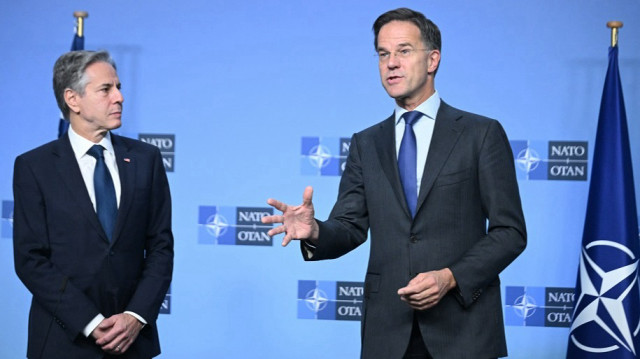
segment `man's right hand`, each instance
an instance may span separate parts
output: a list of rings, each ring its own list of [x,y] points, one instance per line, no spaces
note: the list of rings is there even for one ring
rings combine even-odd
[[[282,212],[282,215],[278,215],[266,216],[262,218],[262,223],[281,223],[282,225],[275,227],[268,232],[268,235],[273,236],[281,233],[285,233],[282,243],[282,247],[288,245],[291,240],[309,240],[313,243],[317,242],[319,230],[318,225],[314,218],[314,209],[312,201],[313,192],[313,188],[309,186],[305,188],[303,195],[303,204],[296,206],[292,206],[271,198],[266,201],[271,206]]]

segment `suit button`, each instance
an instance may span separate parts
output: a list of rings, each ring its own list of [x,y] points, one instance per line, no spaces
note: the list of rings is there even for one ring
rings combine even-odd
[[[416,243],[418,240],[417,236],[415,235],[411,235],[410,238],[411,243]]]
[[[110,256],[114,256],[115,254],[115,252],[113,251],[111,251],[109,252]]]

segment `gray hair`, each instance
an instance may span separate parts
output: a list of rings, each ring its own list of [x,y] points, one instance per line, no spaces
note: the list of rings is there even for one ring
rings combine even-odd
[[[70,109],[66,103],[64,96],[65,90],[70,89],[82,95],[84,95],[88,79],[85,72],[87,67],[98,62],[104,62],[110,64],[116,70],[115,63],[107,51],[72,51],[64,54],[57,59],[53,69],[53,87],[54,93],[58,106],[66,120],[69,120]]]

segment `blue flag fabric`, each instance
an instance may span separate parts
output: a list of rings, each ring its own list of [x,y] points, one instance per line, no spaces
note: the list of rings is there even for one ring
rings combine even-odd
[[[604,86],[598,124],[578,275],[575,296],[575,304],[568,345],[567,358],[586,358],[607,359],[637,358],[640,350],[640,294],[638,284],[638,262],[640,254],[638,223],[630,148],[625,109],[618,67],[618,46],[609,49],[609,64]]]
[[[84,36],[79,36],[75,34],[72,42],[71,51],[82,50],[84,50]],[[59,120],[58,137],[58,138],[65,134],[67,131],[69,126],[69,122],[63,118],[62,113]]]

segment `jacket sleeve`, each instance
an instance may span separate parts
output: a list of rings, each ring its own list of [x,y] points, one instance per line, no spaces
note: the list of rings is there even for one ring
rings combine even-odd
[[[31,164],[32,163],[20,155],[15,161],[13,186],[14,194],[14,231],[13,235],[14,251],[14,262],[16,273],[28,290],[32,293],[34,303],[52,315],[51,321],[55,320],[65,331],[68,337],[73,340],[92,319],[100,313],[96,306],[83,292],[73,285],[67,276],[60,271],[51,261],[51,249],[48,223],[47,206],[42,188]],[[49,323],[40,323],[40,325],[49,325]]]
[[[148,206],[149,218],[146,224],[145,243],[145,256],[143,272],[134,293],[127,306],[126,310],[131,311],[141,316],[149,323],[154,323],[159,313],[160,308],[170,284],[172,277],[174,252],[173,247],[174,241],[171,226],[171,199],[169,186],[159,150],[154,149],[152,172],[153,172],[150,195]]]
[[[338,198],[327,221],[318,221],[319,229],[319,239],[315,248],[311,248],[301,240],[302,253],[305,260],[314,260],[333,259],[341,256],[356,248],[366,241],[369,224],[369,219],[366,202],[360,155],[357,140],[357,135],[352,135],[349,153],[341,179],[339,189]]]
[[[478,158],[478,183],[482,209],[488,221],[487,234],[466,251],[462,257],[453,264],[450,268],[457,282],[457,297],[464,307],[471,305],[481,294],[483,289],[498,278],[499,273],[507,267],[526,247],[526,229],[515,172],[513,157],[510,145],[503,129],[497,121],[493,120],[489,124],[484,135]]]

